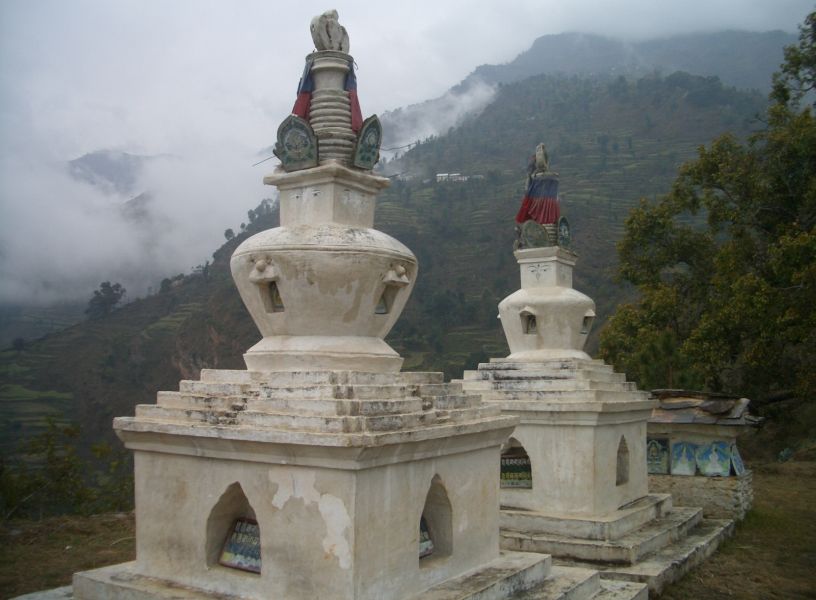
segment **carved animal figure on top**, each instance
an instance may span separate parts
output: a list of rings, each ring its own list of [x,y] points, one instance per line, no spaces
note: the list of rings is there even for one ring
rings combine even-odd
[[[320,15],[313,18],[310,26],[311,34],[317,51],[329,50],[349,53],[349,38],[345,28],[338,21],[338,12],[335,10],[329,10]]]
[[[541,143],[536,146],[534,155],[531,156],[528,165],[528,170],[527,185],[529,186],[531,181],[534,177],[538,177],[546,175],[558,176],[558,174],[550,172],[549,167],[549,158],[545,144]]]

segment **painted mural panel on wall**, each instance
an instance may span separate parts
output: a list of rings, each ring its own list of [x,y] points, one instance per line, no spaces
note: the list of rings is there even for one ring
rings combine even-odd
[[[506,453],[501,456],[501,465],[500,488],[509,488],[532,489],[532,479],[531,464],[529,456],[522,449],[521,452],[510,452]]]
[[[697,444],[689,442],[677,442],[672,445],[672,452],[671,473],[675,475],[695,475],[696,471],[696,456]]]
[[[647,443],[647,461],[649,474],[669,474],[670,460],[669,442],[668,438],[648,438]]]
[[[427,522],[424,516],[420,519],[420,533],[419,556],[421,558],[431,555],[435,549],[430,534]]]
[[[731,461],[734,473],[739,476],[743,475],[745,473],[746,469],[740,454],[737,447],[736,443],[731,444]]]
[[[241,518],[236,520],[226,540],[218,564],[228,567],[256,573],[261,573],[260,536],[259,524],[255,520]]]
[[[729,476],[731,468],[731,455],[729,443],[719,441],[697,447],[695,459],[696,457],[697,468],[702,475],[709,476]]]

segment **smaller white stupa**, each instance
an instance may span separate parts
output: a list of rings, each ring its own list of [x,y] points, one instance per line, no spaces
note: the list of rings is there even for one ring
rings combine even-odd
[[[501,495],[502,548],[549,553],[565,564],[593,566],[605,577],[646,582],[655,591],[709,554],[730,528],[730,521],[703,521],[700,508],[674,509],[670,494],[649,494],[646,449],[647,423],[656,402],[602,361],[592,359],[583,350],[595,317],[595,304],[589,297],[573,289],[573,270],[578,257],[570,248],[569,224],[560,213],[560,203],[542,144],[531,164],[527,194],[517,217],[519,237],[515,254],[520,270],[521,288],[500,302],[498,311],[511,353],[505,358],[494,358],[463,375],[464,390],[481,393],[484,403],[500,407],[503,414],[519,417],[520,423],[502,452]],[[549,188],[550,194],[535,193]]]

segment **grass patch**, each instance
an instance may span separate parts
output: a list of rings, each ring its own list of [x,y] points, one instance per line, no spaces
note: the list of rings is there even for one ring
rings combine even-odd
[[[34,390],[18,384],[3,384],[0,388],[0,401],[15,400],[23,400],[27,401],[51,399],[52,400],[69,400],[73,399],[73,394],[69,392],[60,392],[52,390],[44,391],[38,390]]]
[[[35,521],[13,521],[0,526],[0,588],[3,598],[9,598],[26,593],[68,585],[74,572],[91,569],[135,559],[135,530],[133,514],[107,514],[88,517],[58,517]]]
[[[142,332],[142,337],[146,339],[150,339],[156,336],[175,334],[182,325],[194,314],[201,308],[201,303],[188,303],[180,306],[178,311],[159,319],[145,328]]]
[[[24,375],[30,371],[30,367],[13,362],[6,364],[0,364],[0,377],[7,379],[17,377]]]
[[[813,518],[813,507],[816,502],[816,462],[792,462],[781,464],[758,465],[754,470],[755,505],[744,521],[738,524],[734,537],[724,543],[720,550],[702,565],[671,586],[660,596],[661,600],[689,600],[731,598],[746,600],[791,600],[816,598],[813,573],[816,568],[816,522]]]

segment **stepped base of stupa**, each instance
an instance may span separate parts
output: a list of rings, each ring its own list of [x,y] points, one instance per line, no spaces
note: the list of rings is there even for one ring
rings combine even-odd
[[[602,361],[568,358],[531,362],[497,359],[465,373],[461,383],[466,391],[481,394],[485,404],[500,407],[504,415],[518,416],[521,422],[512,435],[516,453],[523,449],[530,465],[528,487],[501,489],[501,547],[506,550],[552,554],[557,564],[597,569],[602,578],[646,583],[655,593],[709,556],[732,530],[732,521],[704,520],[701,508],[674,508],[670,494],[654,494],[647,491],[645,449],[645,424],[653,402]]]
[[[590,525],[598,532],[610,522],[605,519],[593,520],[537,514],[533,512],[508,509],[502,510],[501,547],[510,550],[552,554],[557,565],[598,569],[602,578],[646,583],[651,591],[658,593],[668,584],[676,580],[712,554],[723,540],[733,532],[733,520],[702,519],[702,510],[698,508],[672,508],[669,498],[667,512],[651,519],[637,528],[618,536],[591,538],[552,533],[554,529],[579,531]],[[625,520],[628,511],[622,510],[616,517]]]
[[[517,422],[454,384],[443,382],[442,373],[389,373],[346,371],[244,371],[202,370],[200,380],[180,382],[178,391],[158,393],[156,404],[137,406],[135,416],[115,419],[114,428],[134,455],[137,557],[134,562],[74,575],[74,596],[79,600],[162,598],[342,599],[409,599],[457,588],[457,598],[509,598],[548,579],[551,558],[540,554],[499,552],[498,485],[499,448]]]
[[[623,564],[585,561],[562,558],[555,558],[555,564],[566,566],[589,568],[598,570],[602,579],[645,583],[651,593],[659,594],[664,588],[701,564],[714,553],[722,542],[734,533],[734,521],[725,519],[701,519],[694,527],[688,530],[678,539],[662,548],[644,556],[632,564]],[[645,528],[643,532],[635,532],[631,539],[636,539],[640,535],[649,536],[654,533]],[[652,527],[659,528],[662,523],[657,523]]]

